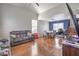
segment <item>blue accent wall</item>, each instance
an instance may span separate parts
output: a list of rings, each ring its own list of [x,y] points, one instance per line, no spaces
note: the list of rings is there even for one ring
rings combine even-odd
[[[49,22],[49,30],[52,31],[53,29],[53,24],[58,23],[64,23],[64,27],[65,31],[66,31],[70,24],[70,21],[68,20],[60,20],[62,21],[57,21]]]

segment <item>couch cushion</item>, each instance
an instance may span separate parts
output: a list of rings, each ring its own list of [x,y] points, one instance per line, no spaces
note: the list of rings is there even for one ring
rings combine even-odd
[[[13,40],[13,42],[18,42],[23,40],[20,38],[16,38],[18,39]]]

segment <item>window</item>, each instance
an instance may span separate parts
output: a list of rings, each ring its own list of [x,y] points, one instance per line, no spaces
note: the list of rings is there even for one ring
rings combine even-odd
[[[64,30],[64,24],[62,23],[57,23],[53,24],[53,30],[56,30],[57,33],[59,28],[60,30],[60,28]]]
[[[32,33],[37,32],[37,20],[32,20]]]

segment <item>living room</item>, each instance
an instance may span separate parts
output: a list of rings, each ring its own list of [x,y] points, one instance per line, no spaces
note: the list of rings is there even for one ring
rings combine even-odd
[[[68,5],[66,3],[2,3],[2,4],[0,4],[0,37],[1,39],[0,42],[4,42],[5,45],[4,46],[6,46],[5,48],[3,47],[2,48],[0,47],[0,50],[4,50],[0,52],[0,55],[7,55],[8,54],[9,57],[11,55],[11,56],[65,56],[68,55],[68,56],[72,56],[73,55],[75,56],[76,55],[76,56],[79,56],[78,50],[79,50],[78,46],[79,47],[79,43],[75,43],[75,44],[67,43],[70,44],[70,46],[69,45],[68,46],[65,44],[65,42],[64,42],[66,39],[71,39],[73,35],[74,37],[79,38],[77,36],[78,33],[77,33],[77,30],[76,30],[77,28],[76,28],[77,26],[75,26],[75,24],[73,20],[74,18],[72,17],[71,12],[69,11],[70,9],[68,9],[68,6],[70,6],[73,12],[76,15],[76,19],[78,19],[79,18],[79,14],[78,14],[79,12],[78,12],[79,11],[79,8],[78,8],[79,5],[78,3],[73,3],[71,4],[71,3],[68,3]],[[70,52],[69,53],[64,52],[67,50],[67,51],[70,51],[72,47],[74,49]],[[71,42],[71,41],[73,42],[73,41],[75,42],[74,40],[71,40],[67,42]],[[2,45],[2,43],[0,43],[0,45]],[[76,47],[73,47],[74,46],[76,45]],[[5,43],[5,40],[7,43]],[[75,49],[75,48],[78,48],[78,49]],[[65,48],[68,47],[67,49]],[[7,44],[8,46],[6,46]],[[69,50],[68,48],[70,48]],[[77,25],[77,24],[76,24]],[[79,41],[78,42],[79,42]],[[73,51],[74,51],[74,52]],[[76,52],[75,52],[76,51]],[[72,53],[73,52],[73,53]]]

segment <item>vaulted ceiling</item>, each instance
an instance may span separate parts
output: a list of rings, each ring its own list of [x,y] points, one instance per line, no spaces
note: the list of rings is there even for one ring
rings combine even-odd
[[[51,8],[53,8],[59,5],[61,3],[37,3],[40,5],[38,6],[39,5],[35,6],[34,2],[33,4],[35,7],[35,8],[39,14],[40,13],[45,12],[47,10]]]
[[[49,9],[53,8],[62,4],[62,5],[66,3],[61,4],[63,3],[10,3],[10,5],[18,6],[19,7],[26,8],[30,10],[39,14],[44,12],[48,10]],[[77,14],[78,12],[79,14],[79,3],[69,3],[70,7],[71,5],[72,10],[75,10]],[[52,11],[53,11],[53,10],[52,9]]]
[[[51,8],[53,8],[60,4],[61,3],[10,3],[10,5],[12,5],[20,7],[27,8],[33,11],[34,12],[41,13]],[[38,5],[39,5],[39,6],[38,7]]]

